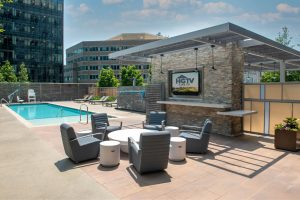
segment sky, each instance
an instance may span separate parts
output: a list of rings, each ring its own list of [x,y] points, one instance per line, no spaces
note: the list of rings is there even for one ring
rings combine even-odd
[[[159,32],[163,35],[170,37],[213,26],[228,22],[230,22],[267,37],[271,39],[275,38],[284,26],[288,27],[292,40],[294,44],[300,44],[300,0],[230,0],[224,1],[192,0],[65,0],[64,33],[64,47],[66,49],[82,41],[101,40],[105,40],[121,33],[126,33],[145,32],[155,34]],[[295,46],[296,49],[300,50],[300,47]]]

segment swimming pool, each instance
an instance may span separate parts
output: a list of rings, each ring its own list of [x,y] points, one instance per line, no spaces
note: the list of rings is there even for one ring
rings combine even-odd
[[[80,121],[80,110],[62,106],[46,103],[41,103],[37,104],[18,104],[7,106],[25,120],[29,122],[33,125],[35,126],[48,125],[56,125],[67,122],[68,123],[75,123]],[[87,115],[87,111],[82,111],[82,121],[86,122]],[[90,115],[94,113],[90,112],[88,113],[89,117],[89,121],[90,119]]]

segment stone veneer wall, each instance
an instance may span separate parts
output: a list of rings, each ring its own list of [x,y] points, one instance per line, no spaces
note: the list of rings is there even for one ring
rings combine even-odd
[[[236,110],[241,109],[242,88],[244,60],[243,51],[234,44],[230,43],[224,47],[220,46],[216,46],[214,50],[214,61],[216,70],[211,69],[212,62],[211,51],[211,47],[209,46],[199,48],[198,53],[198,66],[199,68],[203,67],[203,89],[201,97],[191,100],[205,103],[228,104],[232,106],[231,110]],[[200,125],[205,118],[211,118],[213,122],[213,132],[214,132],[226,135],[237,135],[241,133],[242,129],[242,122],[240,118],[217,115],[216,112],[226,110],[224,109],[209,108],[190,106],[168,105],[165,107],[168,114],[167,121],[169,125],[174,125],[179,126],[183,124],[194,125]],[[152,83],[165,83],[166,99],[168,99],[168,70],[188,68],[195,68],[195,53],[193,49],[186,50],[165,54],[162,60],[163,75],[160,71],[160,57],[158,56],[154,57],[152,71]]]

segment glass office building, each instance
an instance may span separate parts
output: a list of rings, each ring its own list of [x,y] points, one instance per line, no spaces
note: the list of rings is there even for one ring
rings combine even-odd
[[[1,63],[6,60],[9,60],[18,72],[21,63],[24,62],[29,72],[30,81],[35,82],[63,82],[63,16],[64,0],[14,0],[14,3],[10,4],[5,4],[4,8],[0,10],[0,23],[6,32],[0,33],[0,59]]]

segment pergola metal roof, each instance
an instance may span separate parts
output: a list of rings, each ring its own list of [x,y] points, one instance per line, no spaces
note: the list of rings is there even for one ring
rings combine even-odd
[[[204,29],[157,41],[145,44],[109,54],[109,57],[113,59],[142,61],[145,62],[150,62],[150,57],[154,55],[158,55],[185,49],[197,47],[210,44],[224,46],[229,42],[237,43],[241,47],[242,47],[245,53],[245,68],[251,70],[273,70],[275,61],[275,68],[279,68],[278,61],[285,61],[287,70],[293,70],[300,69],[300,52],[292,48],[283,45],[279,43],[253,32],[231,23],[223,24]]]

